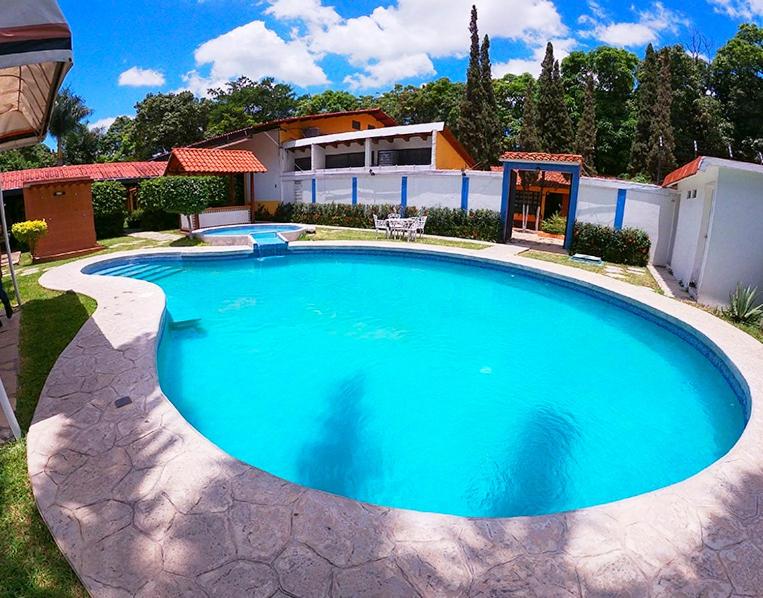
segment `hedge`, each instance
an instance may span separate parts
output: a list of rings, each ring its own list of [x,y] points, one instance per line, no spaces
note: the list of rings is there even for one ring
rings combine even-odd
[[[390,213],[398,213],[401,207],[389,204],[367,205],[292,203],[279,203],[273,216],[263,209],[258,209],[255,216],[258,220],[281,222],[289,222],[358,228],[373,228],[373,214],[384,218]],[[405,216],[427,215],[427,220],[425,232],[431,234],[489,241],[496,241],[500,238],[502,227],[499,213],[491,210],[471,210],[467,212],[459,209],[441,208],[430,208],[419,210],[414,207],[406,207]]]
[[[126,189],[121,183],[114,181],[101,181],[92,183],[92,198],[96,235],[98,239],[120,236],[123,234],[126,214],[126,199],[127,193]]]
[[[140,183],[138,200],[140,208],[147,212],[166,212],[176,214],[198,214],[204,211],[207,207],[226,204],[227,198],[227,184],[225,178],[213,176],[165,176],[146,180]]]
[[[616,230],[607,226],[588,223],[575,222],[573,240],[570,251],[571,254],[579,253],[592,255],[600,257],[606,261],[628,265],[644,266],[648,263],[651,240],[645,231],[633,228],[627,228]]]

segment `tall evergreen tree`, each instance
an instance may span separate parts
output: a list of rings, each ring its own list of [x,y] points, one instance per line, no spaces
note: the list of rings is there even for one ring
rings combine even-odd
[[[656,86],[656,100],[652,110],[648,153],[647,160],[648,174],[653,178],[654,182],[659,183],[666,173],[676,168],[674,131],[671,119],[672,95],[672,90],[670,66],[670,55],[666,52],[661,52],[658,57],[659,69]]]
[[[577,124],[577,130],[575,144],[575,152],[579,154],[583,157],[584,167],[586,171],[592,174],[596,172],[595,163],[595,159],[597,132],[596,107],[594,80],[593,75],[589,72],[586,79],[585,93],[582,112],[579,120]]]
[[[536,101],[536,88],[534,80],[530,79],[527,84],[524,100],[522,124],[519,136],[519,146],[522,151],[529,152],[537,152],[541,151],[542,144],[538,129],[538,113]]]
[[[559,63],[554,59],[553,46],[549,41],[547,46],[538,83],[538,102],[539,128],[543,151],[558,153],[569,152],[572,148],[573,135],[569,112],[565,103],[564,92],[559,69]]]
[[[639,66],[637,73],[638,85],[635,95],[636,124],[632,143],[628,170],[631,175],[648,172],[647,160],[651,130],[652,111],[656,101],[656,95],[658,70],[657,57],[651,42],[647,47],[644,59]]]
[[[493,84],[491,63],[489,53],[490,43],[489,36],[485,34],[480,53],[480,66],[484,100],[482,111],[481,123],[483,131],[481,154],[478,159],[482,168],[489,170],[491,164],[497,164],[501,147],[502,133],[496,98]]]
[[[471,11],[471,16],[469,28],[471,41],[469,63],[467,71],[466,84],[463,98],[461,102],[457,124],[457,131],[460,141],[476,160],[480,161],[482,138],[481,120],[483,116],[484,96],[480,60],[480,44],[477,21],[477,7],[473,5]]]

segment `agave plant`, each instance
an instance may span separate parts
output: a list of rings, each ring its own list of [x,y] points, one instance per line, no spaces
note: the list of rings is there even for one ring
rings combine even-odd
[[[724,314],[731,320],[738,323],[748,324],[753,325],[759,323],[763,317],[763,304],[756,304],[757,287],[748,286],[744,287],[739,282],[734,290],[730,295],[729,307],[724,310]]]

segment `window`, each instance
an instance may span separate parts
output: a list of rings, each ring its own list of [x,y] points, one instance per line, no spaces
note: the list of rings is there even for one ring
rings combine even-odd
[[[358,167],[363,167],[365,164],[365,152],[358,152],[356,153],[334,154],[326,155],[325,160],[325,168],[328,169]]]
[[[692,192],[692,198],[696,198],[697,196],[697,191],[695,188]]]
[[[306,171],[311,170],[311,157],[307,156],[309,157],[295,158],[294,163],[294,171]]]
[[[361,130],[361,124],[360,122],[356,120],[352,120],[352,128],[355,130]]]
[[[368,126],[367,124],[367,129],[370,130],[372,130],[376,128],[375,126],[369,124]]]

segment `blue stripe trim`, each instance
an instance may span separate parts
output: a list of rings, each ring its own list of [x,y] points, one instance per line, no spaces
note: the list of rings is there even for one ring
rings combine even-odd
[[[503,170],[501,201],[500,214],[502,223],[506,223],[506,217],[508,209],[509,183],[511,168],[509,163],[504,163]]]
[[[311,203],[315,204],[317,199],[317,190],[316,179],[312,177],[311,182]]]
[[[407,206],[407,198],[408,180],[407,176],[402,176],[401,185],[401,206],[400,213],[401,217],[404,217]]]
[[[580,173],[579,168],[576,166],[574,171],[571,174],[571,183],[565,235],[564,248],[570,250],[572,244],[574,232],[574,227],[576,218],[577,202],[579,189]]]
[[[462,176],[461,195],[461,210],[466,211],[468,210],[469,184],[469,176]]]
[[[614,227],[617,231],[622,229],[624,216],[626,199],[627,195],[627,189],[622,188],[618,189],[616,209],[614,223]]]
[[[358,201],[358,181],[357,177],[352,177],[352,205],[357,205]]]

